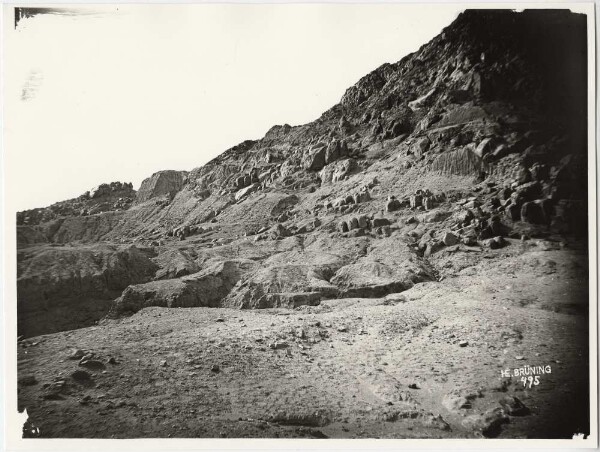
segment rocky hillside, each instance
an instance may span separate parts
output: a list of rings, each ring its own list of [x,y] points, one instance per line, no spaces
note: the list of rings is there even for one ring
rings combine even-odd
[[[106,184],[76,199],[18,214],[18,307],[20,343],[20,406],[27,407],[43,436],[335,436],[432,437],[509,436],[568,437],[587,428],[587,286],[587,115],[586,16],[559,10],[467,10],[428,44],[397,62],[382,65],[347,89],[341,101],[308,125],[274,125],[261,140],[243,142],[190,172],[162,171],[145,180],[136,194],[128,184]],[[528,364],[551,364],[555,370],[538,393],[499,379],[499,369],[518,367],[525,358]],[[54,358],[70,349],[79,363],[69,377]],[[80,421],[66,421],[71,405],[85,412]],[[163,385],[185,387],[185,393],[170,394]],[[40,335],[96,325],[90,328],[33,338]]]
[[[136,193],[131,183],[114,182],[109,184],[102,184],[87,191],[77,198],[56,203],[46,208],[38,208],[20,212],[17,213],[17,226],[36,225],[46,223],[59,218],[70,216],[85,216],[92,215],[109,211],[127,210],[135,199]]]
[[[436,38],[398,62],[379,67],[347,90],[340,102],[312,123],[300,126],[273,126],[261,140],[243,142],[191,172],[162,171],[145,180],[136,195],[129,184],[106,184],[76,199],[18,214],[18,244],[29,251],[20,253],[20,268],[30,268],[30,261],[54,246],[73,256],[43,271],[53,272],[47,291],[47,309],[53,310],[62,286],[71,278],[82,246],[89,247],[96,243],[127,243],[150,251],[158,269],[149,285],[131,285],[113,305],[113,315],[150,305],[259,307],[316,304],[325,297],[377,296],[406,289],[417,282],[439,278],[433,256],[445,246],[503,246],[503,237],[586,233],[586,18],[566,11],[526,11],[519,13],[492,10],[464,12]],[[39,295],[26,272],[19,272],[19,305],[31,309]],[[215,293],[210,288],[217,280],[223,283]],[[21,333],[32,334],[25,326]]]

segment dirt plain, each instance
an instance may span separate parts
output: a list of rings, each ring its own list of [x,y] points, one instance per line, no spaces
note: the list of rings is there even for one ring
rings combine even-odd
[[[100,326],[35,337],[19,343],[19,375],[38,383],[20,387],[19,404],[30,414],[30,427],[43,437],[215,437],[447,438],[456,437],[568,438],[587,427],[588,348],[587,289],[583,283],[582,248],[575,243],[562,248],[514,240],[503,250],[448,253],[448,262],[462,267],[455,276],[416,285],[407,291],[377,299],[354,298],[322,301],[319,306],[304,306],[294,309],[245,310],[201,308],[147,308],[126,319],[107,321]],[[526,388],[520,378],[512,376],[512,369],[527,366],[551,366],[551,373],[542,374],[538,385]],[[514,396],[527,408],[517,415],[489,416],[490,410],[501,408]],[[68,357],[78,349],[90,354],[103,365],[91,371]],[[72,373],[84,369],[90,374],[90,380],[76,381]],[[503,369],[511,369],[511,378],[500,376]]]

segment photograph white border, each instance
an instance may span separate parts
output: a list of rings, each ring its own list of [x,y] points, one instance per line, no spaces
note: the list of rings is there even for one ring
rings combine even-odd
[[[154,451],[177,450],[379,450],[414,449],[472,450],[484,448],[497,450],[598,448],[598,385],[597,322],[598,318],[597,295],[597,220],[596,93],[596,65],[595,2],[430,2],[409,2],[427,4],[433,7],[438,3],[451,3],[469,8],[494,9],[533,9],[564,8],[586,14],[588,19],[588,167],[589,201],[588,205],[589,231],[590,307],[589,311],[590,327],[590,413],[591,435],[584,440],[486,439],[449,440],[425,439],[378,440],[300,439],[289,440],[285,439],[25,439],[21,438],[22,426],[22,417],[17,411],[16,258],[16,233],[14,196],[9,187],[4,187],[5,174],[11,170],[2,164],[2,258],[3,350],[4,438],[6,450],[13,451],[78,451],[135,450]],[[57,3],[10,3],[2,0],[2,51],[6,43],[5,35],[13,24],[12,8],[18,6],[32,7],[73,6],[99,7],[119,4],[115,2],[94,2],[72,1]],[[192,2],[148,1],[144,2],[121,2],[139,5],[157,3],[182,4],[210,2]],[[242,1],[211,2],[209,3],[278,4],[289,2]],[[348,2],[328,1],[327,5],[357,4],[366,2]],[[384,4],[410,3],[382,0],[375,3]],[[11,151],[2,146],[2,163],[6,154]],[[307,1],[311,5],[318,8],[321,2]],[[2,65],[3,74],[11,69]],[[291,8],[296,4],[288,3]]]

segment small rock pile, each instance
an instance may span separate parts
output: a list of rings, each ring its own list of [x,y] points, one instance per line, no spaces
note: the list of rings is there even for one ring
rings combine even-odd
[[[339,232],[346,234],[349,236],[355,237],[365,235],[367,230],[374,230],[375,234],[389,236],[391,235],[391,222],[386,218],[370,215],[372,216],[361,215],[357,217],[352,217],[348,220],[342,220],[338,225]]]

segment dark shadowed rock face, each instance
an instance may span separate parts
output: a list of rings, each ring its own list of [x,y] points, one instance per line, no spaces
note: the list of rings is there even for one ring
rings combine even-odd
[[[205,165],[190,171],[161,171],[144,180],[134,199],[130,186],[101,187],[82,198],[18,214],[19,265],[24,268],[34,257],[51,252],[57,244],[69,244],[68,256],[101,242],[138,245],[152,250],[151,256],[132,259],[120,270],[117,285],[104,278],[111,267],[84,266],[83,277],[76,259],[47,259],[26,277],[19,276],[19,317],[54,311],[52,295],[42,309],[45,272],[52,271],[52,287],[72,312],[88,312],[90,300],[114,294],[113,314],[133,313],[147,306],[264,308],[315,305],[328,298],[361,297],[375,298],[403,291],[419,283],[438,280],[449,254],[463,251],[462,246],[499,250],[500,237],[586,236],[587,164],[586,17],[565,11],[468,10],[435,38],[398,62],[382,65],[349,88],[339,102],[310,124],[273,126],[262,139],[246,141],[229,149]],[[129,199],[118,206],[91,208],[127,190]],[[82,325],[65,322],[59,329]],[[104,303],[98,312],[108,312]],[[80,213],[83,203],[89,211]]]
[[[28,336],[78,327],[89,326],[107,314],[113,299],[129,285],[150,280],[158,268],[151,258],[154,253],[131,246],[98,244],[73,247],[46,247],[32,248],[19,252],[17,279],[18,301],[18,326],[19,334]]]

